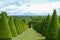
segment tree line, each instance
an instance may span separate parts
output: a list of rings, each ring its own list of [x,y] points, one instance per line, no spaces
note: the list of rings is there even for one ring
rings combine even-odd
[[[9,16],[9,19],[6,12],[1,12],[0,17],[0,40],[12,40],[12,37],[15,37],[23,32],[28,29],[28,26],[18,18],[15,18],[11,16]]]
[[[58,15],[57,16],[57,12],[54,8],[54,11],[52,17],[48,14],[48,16],[42,20],[42,21],[38,23],[38,22],[35,24],[33,26],[34,29],[41,34],[46,37],[46,40],[60,40],[60,27]]]

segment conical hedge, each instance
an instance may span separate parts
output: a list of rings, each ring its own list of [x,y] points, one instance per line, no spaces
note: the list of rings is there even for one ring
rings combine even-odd
[[[18,33],[19,34],[23,32],[28,29],[28,27],[24,22],[20,21],[21,20],[17,18],[17,19],[14,20],[14,23]]]
[[[6,16],[7,18],[7,13],[3,11],[2,14],[3,12]]]
[[[46,18],[44,18],[44,20],[42,22],[41,26],[40,33],[43,34],[44,26],[45,26]]]
[[[45,19],[46,18],[42,19],[42,21],[35,22],[33,25],[33,29],[37,31],[38,33],[42,34],[43,29],[45,24]]]
[[[47,38],[47,40],[56,40],[58,32],[59,26],[59,22],[56,10],[54,10],[51,21],[48,31]]]
[[[21,33],[27,30],[28,29],[28,25],[27,25],[23,22],[20,21],[20,28],[19,26],[20,30]]]
[[[50,23],[50,18],[51,20],[50,15],[48,15],[46,19],[45,26],[43,27],[42,34],[44,36],[48,35],[47,34]]]
[[[0,28],[0,40],[5,40],[3,39],[7,40],[5,39],[10,40],[11,37],[12,39],[12,35],[9,27],[7,18],[5,13],[2,12],[1,16],[1,20],[0,23],[1,21]]]
[[[41,22],[38,22],[33,25],[33,29],[39,33],[40,33],[40,30],[41,26],[40,28]]]
[[[18,34],[22,33],[20,31],[20,27],[19,29],[20,25],[19,19],[15,18],[14,21],[15,26]]]
[[[9,23],[10,29],[13,37],[17,36],[17,32],[14,24],[13,18],[14,17],[10,16]]]

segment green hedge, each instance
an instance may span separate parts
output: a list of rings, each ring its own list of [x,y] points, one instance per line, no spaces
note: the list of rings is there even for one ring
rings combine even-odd
[[[54,12],[52,16],[51,22],[48,30],[47,37],[49,39],[56,39],[57,37],[59,26],[59,20],[55,9]]]
[[[17,36],[17,32],[14,24],[13,18],[14,17],[10,16],[9,23],[10,29],[13,37]]]
[[[23,32],[28,29],[28,26],[23,22],[19,19],[17,18],[15,18],[14,23],[18,33],[19,34]]]
[[[0,39],[5,39],[12,38],[12,35],[8,24],[8,20],[5,13],[2,12],[1,16],[0,25]]]
[[[37,22],[33,25],[33,29],[39,33],[40,33],[41,27],[41,22]]]
[[[16,18],[15,17],[14,22],[15,26],[18,34],[22,33],[20,32],[20,28],[18,27],[20,27],[20,23],[18,19]]]
[[[49,14],[46,19],[46,21],[42,31],[42,34],[43,36],[47,36],[48,29],[50,24],[50,21],[51,19]]]
[[[20,21],[20,29],[21,33],[27,30],[28,29],[28,25],[27,25],[23,22]]]

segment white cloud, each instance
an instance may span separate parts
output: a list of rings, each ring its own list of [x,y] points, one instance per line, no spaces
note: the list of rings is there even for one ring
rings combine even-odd
[[[13,14],[14,13],[18,10],[9,10],[8,12]]]
[[[20,1],[19,4],[23,4],[23,1]]]
[[[23,4],[19,6],[15,5],[9,5],[0,9],[0,10],[4,11],[4,10],[8,12],[9,9],[11,10],[9,11],[10,13],[14,13],[18,11],[21,11],[23,13],[32,12],[30,13],[35,13],[36,15],[36,12],[39,16],[41,13],[52,13],[53,11],[53,9],[60,9],[60,2],[53,2],[49,3],[29,3]],[[21,1],[20,3],[22,3]]]
[[[19,11],[17,8],[19,7],[15,5],[9,5],[0,9],[0,12],[5,11],[9,14],[10,13],[12,15],[14,15],[14,13]]]
[[[39,13],[48,12],[52,12],[53,10],[53,9],[50,5],[46,3],[41,4],[35,3],[37,4],[33,3],[28,5],[25,4],[17,8],[20,10],[24,12],[28,12],[29,11],[33,13]],[[30,6],[29,7],[29,5],[30,5]]]
[[[42,13],[47,12],[48,13],[53,12],[53,9],[60,9],[60,2],[53,2],[49,3],[36,3],[24,4],[22,6],[18,7],[20,11],[21,10],[24,12],[28,12],[29,11],[33,13]],[[28,5],[29,5],[29,6],[28,7]]]
[[[19,7],[15,5],[9,5],[1,8],[0,7],[0,11],[8,11],[10,9],[11,10],[15,10]]]
[[[18,6],[14,5],[10,5],[6,7],[9,7],[7,8],[13,9],[17,9]]]
[[[51,5],[55,10],[55,8],[58,9],[60,8],[60,2],[52,2]]]

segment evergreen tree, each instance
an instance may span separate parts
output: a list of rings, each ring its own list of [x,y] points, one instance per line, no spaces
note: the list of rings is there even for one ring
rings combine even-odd
[[[14,17],[10,16],[9,23],[10,29],[13,37],[17,36],[17,32],[14,24],[13,18]]]
[[[15,17],[14,22],[15,26],[18,34],[22,33],[20,32],[20,28],[18,27],[20,27],[20,23],[18,19],[16,18]]]
[[[28,29],[28,27],[25,23],[20,20],[21,19],[16,18],[14,21],[15,26],[18,33],[19,34],[23,32]]]
[[[8,23],[8,21],[5,13],[2,12],[1,17],[0,23],[1,21],[0,26],[0,40],[11,40],[12,36]]]
[[[45,36],[47,35],[48,30],[50,23],[50,15],[48,15],[46,20],[45,25],[42,31],[42,35]]]
[[[45,25],[46,19],[45,17],[44,20],[42,22],[41,26],[40,33],[43,34],[43,30]]]
[[[28,28],[28,24],[27,26],[24,22],[20,21],[19,20],[20,25],[19,23],[19,28],[21,33],[27,30]]]
[[[51,22],[49,27],[47,36],[47,40],[56,40],[58,32],[59,26],[59,22],[56,10],[54,10],[54,12],[52,16]]]
[[[33,25],[33,29],[39,33],[40,33],[41,27],[41,23],[43,22],[37,22]]]
[[[45,18],[41,20],[43,21],[34,22],[33,27],[33,29],[37,31],[38,33],[42,34],[43,29],[45,24],[45,19]]]
[[[7,18],[7,13],[3,11],[2,13],[6,13],[5,14]]]

